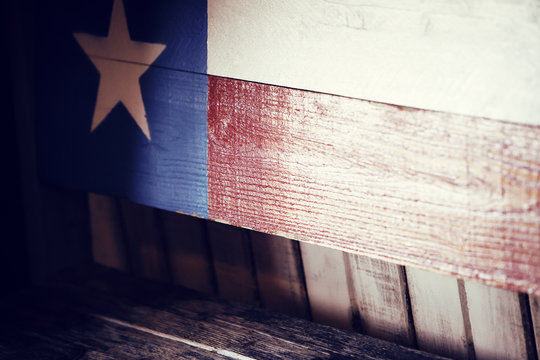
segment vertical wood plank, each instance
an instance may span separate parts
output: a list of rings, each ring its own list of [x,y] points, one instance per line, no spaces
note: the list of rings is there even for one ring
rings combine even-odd
[[[313,321],[343,329],[353,330],[352,318],[353,312],[351,306],[349,291],[346,275],[346,270],[344,258],[346,254],[340,251],[311,244],[305,243],[300,243],[300,247],[303,260],[305,279]]]
[[[211,221],[207,221],[207,231],[213,262],[219,296],[227,299],[249,303],[256,303],[258,300],[258,291],[253,266],[253,262],[251,246],[246,230],[228,225]]]
[[[92,250],[94,261],[100,264],[110,267],[125,271],[129,271],[129,264],[127,256],[127,249],[122,228],[118,202],[115,198],[108,196],[90,193],[88,196],[92,239]]]
[[[120,200],[123,224],[128,241],[128,245],[133,272],[137,275],[156,280],[166,281],[170,279],[163,243],[158,227],[155,210],[153,208],[137,204],[124,199]]]
[[[352,282],[351,301],[355,303],[359,318],[361,331],[368,335],[411,347],[415,346],[415,338],[414,329],[410,315],[406,281],[404,268],[398,265],[358,255],[348,254],[348,261],[349,265],[347,270],[350,274]]]
[[[205,220],[194,217],[163,210],[158,210],[158,217],[160,222],[167,249],[166,256],[168,260],[171,273],[172,281],[177,284],[199,291],[206,294],[216,294],[215,282],[211,260],[205,232]]]
[[[540,359],[540,296],[531,295],[529,296],[531,315],[533,325],[535,342],[537,354],[537,359]]]
[[[461,304],[458,282],[456,278],[410,267],[406,267],[406,271],[410,295],[412,311],[416,333],[417,342],[419,349],[441,355],[459,359],[465,359],[469,357],[470,350],[463,310]]]
[[[465,281],[472,333],[477,360],[490,359],[527,359],[527,348],[518,293],[492,287],[474,281]]]
[[[305,318],[309,318],[309,309],[298,242],[277,236],[251,231],[250,234],[255,262],[256,272],[258,282],[261,305],[265,308],[287,314],[291,316]]]

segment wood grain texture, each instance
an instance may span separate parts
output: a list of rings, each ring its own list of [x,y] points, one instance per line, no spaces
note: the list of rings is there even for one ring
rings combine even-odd
[[[458,286],[458,280],[452,277],[409,267],[406,270],[417,342],[420,349],[441,355],[457,359],[469,359],[469,348],[466,325],[464,319]]]
[[[117,272],[103,270],[96,273],[78,273],[74,270],[66,279],[45,284],[0,303],[0,359],[21,355],[17,358],[35,358],[38,353],[42,359],[75,358],[90,358],[103,359],[120,358],[133,359],[208,358],[245,360],[250,359],[355,359],[359,358],[380,359],[434,359],[438,357],[358,334],[344,332],[328,327],[248,307],[208,298],[181,288],[131,278]]]
[[[120,201],[123,226],[125,229],[128,245],[128,249],[131,262],[131,268],[134,274],[156,280],[169,281],[170,277],[164,244],[161,233],[160,233],[156,216],[156,210],[153,208],[137,204],[122,198]]]
[[[210,250],[207,243],[205,229],[205,222],[201,219],[167,211],[158,211],[159,224],[161,228],[166,244],[167,251],[165,255],[169,264],[173,283],[208,294],[215,294],[216,292],[213,266],[210,254]]]
[[[91,193],[88,195],[90,222],[92,237],[92,251],[94,261],[100,264],[118,269],[118,270],[129,271],[129,263],[125,237],[123,232],[121,214],[120,215],[118,200],[113,197]]]
[[[296,90],[209,77],[208,150],[209,216],[235,225],[405,264],[410,264],[477,279],[516,290],[540,293],[540,180],[540,128],[536,127],[399,107]]]
[[[476,282],[465,281],[473,341],[477,360],[490,359],[528,359],[524,325],[522,321],[522,313],[519,300],[519,294],[505,290],[491,287]]]
[[[206,223],[207,229],[207,234],[211,251],[218,293],[221,298],[239,301],[246,303],[256,303],[259,299],[257,281],[255,270],[253,266],[253,258],[250,241],[249,237],[244,229],[239,228],[224,224],[210,221]]]
[[[302,262],[298,242],[272,235],[251,231],[249,234],[252,246],[260,300],[263,308],[296,317],[310,319],[310,314],[309,303],[308,303]]]
[[[350,277],[352,288],[350,287],[351,302],[358,313],[359,325],[361,332],[371,336],[410,347],[414,347],[416,342],[413,323],[410,313],[407,293],[408,289],[403,267],[398,265],[362,256],[349,254],[344,256],[348,257],[346,272],[345,276]]]
[[[301,0],[297,1],[277,0],[270,3],[263,0],[208,0],[208,74],[310,90],[420,108],[540,125],[537,115],[540,111],[540,84],[536,81],[540,76],[540,6],[536,0],[458,2],[447,0],[433,2],[384,0],[375,2],[340,0]]]
[[[530,303],[531,317],[532,319],[535,342],[537,353],[537,358],[540,358],[540,298],[537,296],[529,296]]]
[[[340,251],[329,249],[307,243],[301,243],[300,246],[304,268],[305,279],[306,285],[312,317],[315,322],[343,329],[351,330],[354,328],[353,319],[353,310],[351,306],[351,302],[344,258],[347,255]]]

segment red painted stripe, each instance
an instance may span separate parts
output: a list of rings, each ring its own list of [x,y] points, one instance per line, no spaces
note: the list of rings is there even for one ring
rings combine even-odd
[[[540,128],[476,118],[399,107],[340,97],[214,77],[209,77],[208,126],[208,154],[209,218],[270,233],[276,233],[345,250],[484,280],[518,290],[540,291]]]

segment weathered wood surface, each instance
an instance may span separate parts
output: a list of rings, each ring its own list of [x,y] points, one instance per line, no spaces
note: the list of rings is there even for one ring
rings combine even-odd
[[[272,235],[251,231],[250,236],[257,279],[258,292],[262,308],[292,316],[309,319],[310,312],[304,275],[304,271],[298,242]]]
[[[236,225],[388,260],[438,270],[484,281],[517,290],[540,292],[540,191],[540,128],[400,107],[219,78],[209,77],[208,142],[209,217]]]
[[[535,354],[528,354],[531,350],[526,342],[531,341],[533,334],[529,334],[529,324],[523,322],[523,315],[528,313],[528,309],[521,309],[521,305],[519,300],[520,294],[501,289],[486,286],[477,282],[465,281],[465,287],[467,294],[467,299],[476,359],[481,360],[486,359],[529,359],[534,358]]]
[[[124,226],[128,244],[129,255],[131,262],[131,268],[134,274],[140,275],[150,279],[166,281],[170,280],[170,272],[167,261],[163,238],[157,220],[156,209],[137,204],[125,199],[120,200],[123,227]]]
[[[216,294],[216,289],[215,278],[209,245],[206,238],[206,223],[201,219],[162,210],[158,212],[159,224],[165,239],[167,263],[170,270],[173,283],[207,294]]]
[[[537,357],[540,358],[540,302],[540,298],[537,296],[530,296],[529,300],[530,302],[530,311],[533,325],[533,329],[535,337],[535,341],[537,352]]]
[[[468,333],[466,317],[468,315],[462,305],[458,281],[456,278],[413,268],[407,268],[407,277],[417,342],[420,349],[457,359],[466,359],[474,357],[470,344]]]
[[[92,252],[94,261],[100,264],[121,270],[126,271],[130,270],[126,241],[122,223],[118,200],[113,197],[90,193],[88,196],[90,222],[92,238]]]
[[[358,255],[345,254],[346,266],[344,277],[348,279],[351,301],[351,305],[356,312],[353,318],[357,318],[357,330],[368,335],[410,347],[416,347],[416,341],[413,320],[411,314],[405,270],[402,266]]]
[[[134,359],[139,358],[166,359],[178,357],[195,358],[263,359],[278,358],[349,359],[358,358],[385,359],[389,358],[412,359],[436,358],[431,355],[365,336],[337,330],[332,328],[255,309],[202,297],[186,290],[131,278],[114,271],[101,269],[90,273],[72,273],[62,280],[41,285],[2,302],[0,308],[0,359],[14,358],[29,359],[38,356],[42,359],[77,358],[109,359],[116,358]]]
[[[254,303],[259,300],[257,280],[253,263],[253,255],[250,240],[245,230],[240,228],[214,222],[206,222],[207,232],[212,258],[218,293],[221,297],[246,303]]]
[[[537,80],[540,76],[540,5],[535,0],[457,2],[450,0],[427,2],[414,0],[398,1],[303,0],[291,2],[286,0],[268,2],[263,0],[209,0],[208,5],[208,74],[329,93],[394,104],[539,125],[540,99],[540,84]]]
[[[304,268],[305,280],[306,286],[312,317],[315,322],[336,327],[342,329],[353,330],[353,312],[350,299],[349,286],[347,279],[347,271],[344,259],[345,254],[340,251],[332,249],[328,249],[308,243],[301,243],[300,246]]]

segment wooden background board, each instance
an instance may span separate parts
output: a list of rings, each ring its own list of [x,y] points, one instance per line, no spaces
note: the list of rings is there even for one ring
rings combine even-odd
[[[210,269],[198,275],[198,280],[179,282],[193,288],[213,294],[212,281],[217,281],[221,297],[254,304],[264,308],[332,325],[441,355],[465,359],[485,359],[498,358],[534,359],[538,333],[538,302],[536,297],[502,290],[448,276],[385,262],[292,240],[205,221],[192,217],[168,212],[163,214],[176,226],[162,226],[160,231],[167,236],[175,237],[168,243],[175,255],[167,258],[167,268],[182,269],[187,274],[194,274],[201,269]],[[219,241],[219,246],[212,248],[210,257],[205,247]],[[201,225],[215,228],[208,233],[200,231]],[[189,242],[178,235],[186,233],[191,235]],[[110,255],[102,259],[96,258],[98,262],[110,261]],[[236,275],[242,282],[230,280]],[[97,217],[109,215],[98,212]],[[189,262],[183,260],[193,255]],[[238,250],[239,246],[244,248],[245,252]],[[104,239],[113,239],[105,234]]]

